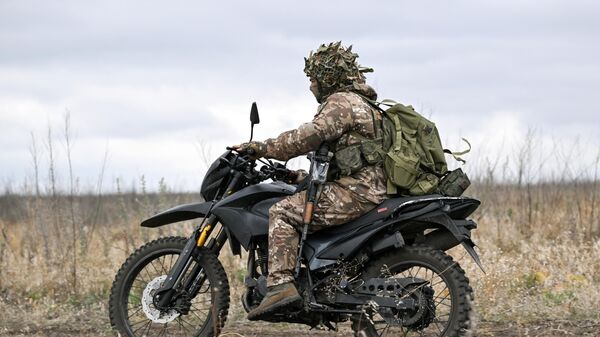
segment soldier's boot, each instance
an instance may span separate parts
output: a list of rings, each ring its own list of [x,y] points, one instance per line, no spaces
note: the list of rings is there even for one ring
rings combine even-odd
[[[300,303],[302,299],[292,281],[278,285],[273,286],[268,288],[268,291],[265,297],[261,302],[259,306],[249,312],[247,316],[248,320],[261,320],[276,312],[282,311],[283,308],[296,305]]]

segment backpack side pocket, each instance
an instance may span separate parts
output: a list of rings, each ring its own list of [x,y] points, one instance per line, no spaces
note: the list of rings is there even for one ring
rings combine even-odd
[[[409,147],[396,147],[390,149],[387,154],[384,164],[384,168],[388,179],[395,185],[402,189],[408,190],[412,187],[420,174],[419,167],[420,161],[418,155],[413,152]]]

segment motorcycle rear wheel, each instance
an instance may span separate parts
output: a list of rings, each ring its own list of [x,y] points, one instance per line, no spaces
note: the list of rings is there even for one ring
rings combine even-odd
[[[375,277],[397,278],[410,277],[420,278],[428,281],[426,293],[433,291],[430,302],[433,307],[426,306],[430,316],[423,315],[422,322],[413,323],[408,326],[389,324],[376,309],[371,310],[371,314],[366,314],[359,317],[352,317],[352,328],[356,337],[399,336],[457,337],[466,335],[470,332],[472,309],[471,305],[472,297],[472,289],[463,269],[449,256],[443,252],[426,246],[419,245],[405,247],[380,256],[370,264],[363,274],[363,280]],[[401,317],[401,312],[397,315]]]
[[[227,277],[223,268],[216,256],[209,250],[203,249],[194,262],[198,264],[203,268],[207,279],[191,301],[189,312],[185,316],[174,309],[165,312],[161,312],[153,306],[151,293],[161,285],[183,249],[188,239],[181,237],[166,237],[151,242],[139,248],[127,259],[118,272],[113,283],[109,303],[109,314],[112,328],[124,336],[134,337],[149,336],[187,336],[210,337],[218,335],[226,320],[229,306],[229,287]]]

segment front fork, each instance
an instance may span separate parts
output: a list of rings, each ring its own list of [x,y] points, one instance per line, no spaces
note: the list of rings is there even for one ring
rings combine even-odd
[[[227,238],[225,231],[220,227],[216,235],[212,238],[208,239],[216,227],[217,219],[215,215],[210,215],[188,240],[182,252],[179,256],[173,267],[169,272],[163,286],[157,290],[154,300],[158,308],[168,308],[172,302],[174,296],[182,290],[186,292],[190,297],[194,297],[200,289],[206,278],[202,265],[194,264],[194,256],[199,253],[199,248],[204,247],[218,255]],[[188,277],[184,278],[187,273]],[[189,268],[193,265],[192,269]]]
[[[196,295],[206,278],[202,266],[196,263],[185,281],[184,277],[194,261],[194,254],[199,254],[199,247],[204,247],[214,252],[217,256],[227,240],[227,235],[221,226],[217,234],[206,242],[216,226],[218,221],[217,217],[209,212],[209,215],[195,231],[186,244],[183,251],[179,256],[174,266],[168,274],[165,282],[162,287],[158,289],[154,298],[154,302],[160,310],[169,308],[175,295],[184,291],[192,298]],[[222,197],[225,198],[230,195],[240,187],[243,183],[243,175],[239,172],[233,172],[232,178],[228,184]]]

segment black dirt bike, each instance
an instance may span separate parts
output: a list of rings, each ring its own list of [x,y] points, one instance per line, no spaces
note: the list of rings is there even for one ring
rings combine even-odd
[[[268,321],[301,323],[314,327],[336,329],[339,322],[350,322],[354,336],[461,336],[470,329],[472,290],[464,271],[445,251],[461,244],[481,268],[480,262],[469,234],[478,225],[467,217],[479,207],[480,201],[466,197],[447,197],[440,195],[392,197],[359,218],[340,226],[307,235],[304,230],[299,248],[300,256],[296,268],[296,285],[303,298],[303,304],[272,315]],[[112,285],[109,307],[111,324],[122,336],[217,336],[226,322],[230,300],[230,292],[227,274],[217,258],[225,244],[229,244],[232,253],[241,257],[242,246],[247,253],[245,288],[241,301],[246,312],[255,308],[267,293],[268,255],[268,210],[274,203],[306,187],[310,190],[321,172],[312,172],[320,158],[328,156],[311,155],[311,171],[303,184],[295,186],[287,183],[291,172],[283,164],[260,160],[264,165],[257,171],[257,160],[230,149],[222,155],[210,166],[202,183],[201,194],[206,201],[178,206],[158,214],[142,222],[141,226],[153,228],[190,219],[202,219],[190,237],[166,237],[148,243],[135,251],[120,268]],[[251,114],[252,127],[259,122],[257,109],[254,103]]]

